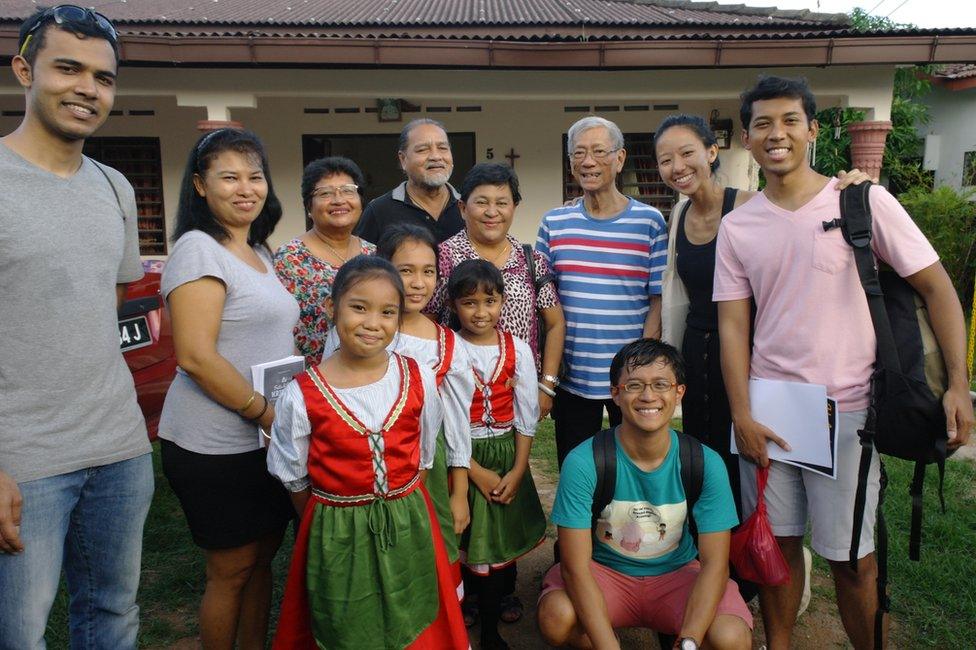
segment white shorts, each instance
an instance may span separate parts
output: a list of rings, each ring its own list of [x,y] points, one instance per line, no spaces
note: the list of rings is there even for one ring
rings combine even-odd
[[[811,546],[816,553],[827,560],[844,561],[849,560],[853,523],[853,514],[861,449],[857,431],[862,427],[866,417],[866,410],[838,413],[837,480],[785,463],[772,461],[765,493],[768,514],[773,533],[776,537],[801,537],[805,534],[808,517],[811,530]],[[858,556],[863,557],[874,551],[874,532],[880,483],[880,463],[878,453],[874,450],[868,478],[868,483]],[[756,466],[740,457],[739,464],[742,490],[743,516],[746,517],[755,510],[757,497]]]

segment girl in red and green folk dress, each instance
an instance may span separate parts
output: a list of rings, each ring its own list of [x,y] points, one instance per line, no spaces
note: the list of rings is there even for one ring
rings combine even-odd
[[[477,489],[469,490],[470,524],[461,539],[462,558],[466,566],[481,579],[477,581],[481,626],[481,649],[509,648],[497,630],[506,572],[517,559],[542,543],[547,523],[528,465],[532,440],[539,416],[536,367],[532,351],[524,341],[496,328],[504,296],[504,282],[500,272],[493,264],[481,259],[464,261],[454,269],[448,283],[448,297],[461,325],[459,334],[471,360],[476,386],[469,413],[472,447],[469,478]]]
[[[469,523],[468,486],[468,468],[471,455],[471,443],[468,424],[470,403],[474,390],[474,378],[466,351],[453,331],[435,323],[421,313],[431,299],[437,280],[437,243],[427,229],[411,224],[397,224],[388,229],[378,243],[376,255],[390,261],[398,271],[404,284],[405,304],[400,328],[387,349],[415,359],[418,363],[433,370],[442,404],[444,425],[438,437],[433,465],[426,475],[425,485],[435,507],[448,556],[456,575],[459,599],[463,596],[458,548],[459,536]],[[330,356],[340,345],[334,328],[326,338],[325,355]]]
[[[442,413],[434,372],[412,359],[386,350],[399,325],[404,303],[404,288],[398,272],[387,260],[361,255],[345,263],[337,275],[327,306],[340,342],[335,354],[296,377],[279,396],[268,452],[268,468],[289,490],[302,519],[275,639],[274,648],[403,649],[467,649],[468,643],[450,567],[433,504],[423,484],[422,473],[432,465]]]

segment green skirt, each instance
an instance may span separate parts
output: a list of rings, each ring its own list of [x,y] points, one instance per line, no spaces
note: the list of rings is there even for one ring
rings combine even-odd
[[[319,504],[315,506],[309,533],[306,575],[310,588],[308,593],[313,635],[321,648],[382,650],[407,647],[436,619],[439,608],[439,596],[430,518],[422,493],[419,489],[402,498],[389,501],[377,501],[366,505],[341,507]]]
[[[457,561],[459,556],[458,543],[460,538],[455,534],[453,515],[450,508],[450,498],[447,461],[446,456],[446,440],[442,429],[438,436],[433,465],[428,472],[425,485],[435,508],[449,562],[453,563]]]
[[[472,485],[468,493],[471,516],[471,523],[462,536],[461,547],[466,553],[465,562],[470,568],[476,565],[502,565],[512,562],[538,545],[544,537],[546,529],[546,520],[530,470],[527,469],[515,498],[508,506],[489,501]],[[478,464],[503,476],[513,467],[515,456],[515,439],[513,430],[502,435],[489,438],[472,440],[472,457]]]

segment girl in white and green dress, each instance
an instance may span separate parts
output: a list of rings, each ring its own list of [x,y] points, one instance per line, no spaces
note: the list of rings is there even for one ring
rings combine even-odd
[[[481,648],[488,650],[508,647],[498,632],[497,626],[505,583],[503,570],[544,541],[546,521],[528,464],[531,445],[539,415],[536,370],[534,356],[526,342],[496,328],[504,296],[504,281],[498,269],[486,260],[467,260],[455,267],[448,284],[448,297],[461,325],[459,334],[471,360],[476,387],[469,413],[472,443],[469,478],[477,489],[469,490],[471,523],[461,539],[462,558],[466,566],[482,579],[477,581],[481,626]]]

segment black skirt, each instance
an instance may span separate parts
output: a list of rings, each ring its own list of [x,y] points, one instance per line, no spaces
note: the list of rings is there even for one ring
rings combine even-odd
[[[732,418],[721,370],[719,335],[717,331],[709,331],[688,327],[685,332],[682,349],[682,353],[686,366],[686,392],[682,400],[683,432],[692,436],[719,453],[726,465],[734,498],[741,518],[741,499],[738,463],[738,456],[730,454],[730,443]]]
[[[204,549],[213,550],[237,548],[258,540],[273,532],[282,531],[295,514],[288,494],[283,485],[267,471],[266,450],[260,449],[243,453],[223,455],[202,454],[183,449],[171,441],[160,439],[163,472],[179,500],[186,517],[194,543]]]

